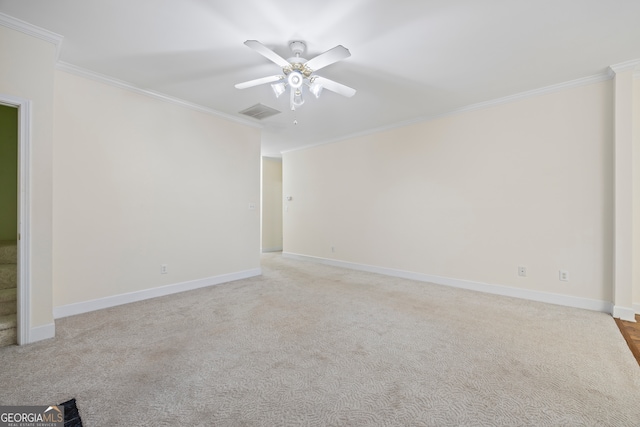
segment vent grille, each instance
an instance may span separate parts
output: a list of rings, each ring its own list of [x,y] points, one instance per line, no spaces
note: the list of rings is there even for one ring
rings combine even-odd
[[[255,105],[239,112],[239,113],[253,118],[258,120],[262,120],[277,114],[281,113],[280,111],[259,103]]]

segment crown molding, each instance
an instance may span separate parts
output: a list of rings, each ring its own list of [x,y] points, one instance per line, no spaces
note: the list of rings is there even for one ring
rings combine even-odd
[[[0,25],[40,39],[51,43],[55,45],[55,56],[54,60],[56,69],[64,71],[96,81],[140,94],[158,99],[197,111],[214,115],[232,121],[255,128],[263,128],[260,124],[183,100],[160,93],[140,88],[130,83],[105,75],[82,68],[59,60],[60,52],[64,37],[58,34],[31,24],[0,12]]]
[[[138,87],[128,82],[121,80],[99,73],[61,61],[56,64],[56,69],[105,84],[167,102],[197,111],[213,115],[251,127],[261,129],[262,125],[225,113],[197,104],[157,92]]]
[[[58,34],[18,19],[0,12],[0,25],[46,41],[55,45],[55,56],[54,60],[56,63],[59,59],[61,47],[64,37]]]
[[[640,59],[632,60],[616,64],[609,66],[609,74],[613,76],[618,73],[631,70],[634,71],[634,76],[640,75]]]
[[[553,93],[568,89],[597,83],[610,80],[613,76],[610,69],[603,73],[548,86],[495,99],[466,106],[443,113],[429,116],[425,116],[385,126],[370,129],[329,140],[314,143],[300,147],[281,151],[281,154],[307,149],[323,145],[378,133],[392,130],[420,123],[427,122],[438,119],[457,115],[463,113],[492,107],[537,96]]]
[[[463,107],[442,115],[445,116],[491,107],[519,100],[533,97],[557,92],[568,89],[597,83],[612,79],[607,72],[595,75],[576,79],[565,82],[547,86],[540,88],[515,94],[500,98]]]

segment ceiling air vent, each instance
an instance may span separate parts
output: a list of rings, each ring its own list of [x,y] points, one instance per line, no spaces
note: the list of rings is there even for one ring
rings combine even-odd
[[[259,103],[255,105],[239,112],[239,113],[253,118],[258,120],[262,120],[277,114],[281,113],[280,111]]]

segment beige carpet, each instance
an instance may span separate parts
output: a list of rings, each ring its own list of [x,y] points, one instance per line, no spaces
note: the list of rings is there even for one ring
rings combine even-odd
[[[640,426],[640,369],[609,315],[495,296],[286,259],[275,253],[263,256],[264,276],[59,320],[56,339],[31,345],[0,349],[0,404],[44,405],[76,398],[85,426],[559,426]]]

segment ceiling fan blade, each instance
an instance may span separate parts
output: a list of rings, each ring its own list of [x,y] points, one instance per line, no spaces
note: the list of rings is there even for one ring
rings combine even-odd
[[[320,69],[343,59],[347,58],[351,55],[348,49],[347,49],[341,45],[335,47],[313,58],[305,63],[305,66],[314,71],[316,71]]]
[[[321,77],[316,75],[314,81],[315,81],[322,85],[323,88],[339,94],[346,97],[351,97],[356,94],[356,90],[352,88],[342,84],[326,78]]]
[[[238,89],[243,89],[248,88],[267,83],[275,82],[284,78],[284,75],[275,75],[252,80],[245,82],[236,84],[235,87]]]
[[[256,40],[247,40],[244,44],[265,57],[278,65],[283,68],[290,66],[289,62],[261,43]]]

